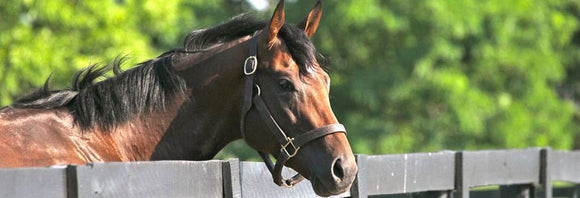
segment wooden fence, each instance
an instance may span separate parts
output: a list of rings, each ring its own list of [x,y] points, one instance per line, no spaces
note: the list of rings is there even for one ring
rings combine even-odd
[[[580,192],[580,151],[559,151],[546,148],[532,148],[528,149],[472,151],[401,154],[393,155],[357,155],[359,173],[350,191],[335,197],[460,197],[556,197],[578,197]],[[224,161],[213,160],[200,162],[184,161],[137,162],[127,163],[98,163],[79,166],[68,166],[35,168],[0,169],[0,197],[171,197],[316,197],[308,181],[303,182],[291,189],[279,187],[272,183],[270,174],[261,162],[242,162],[235,159]],[[471,187],[499,185],[499,191],[470,191]],[[562,181],[573,185],[562,190],[552,190],[552,181]],[[293,171],[285,170],[284,175],[291,176]]]

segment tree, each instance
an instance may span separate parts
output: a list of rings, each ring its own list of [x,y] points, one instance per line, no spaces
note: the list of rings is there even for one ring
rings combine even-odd
[[[572,149],[575,136],[580,147],[580,80],[580,2],[572,0],[483,0],[479,1],[423,0],[405,1],[351,0],[323,1],[324,12],[321,24],[313,40],[319,51],[327,57],[332,80],[331,101],[338,118],[349,130],[349,139],[356,153],[376,154],[381,153],[431,151],[448,149],[514,148],[536,146],[549,146],[560,149]],[[234,0],[203,1],[199,0],[163,1],[159,0],[65,1],[8,0],[0,3],[0,74],[0,105],[10,104],[15,98],[40,86],[52,72],[56,89],[68,86],[73,72],[91,63],[108,62],[118,55],[130,54],[129,65],[152,58],[172,48],[181,47],[184,37],[189,31],[214,25],[251,8],[246,1]],[[298,23],[315,2],[304,0],[287,1],[287,22]],[[226,148],[219,157],[257,158],[253,150],[239,140]]]
[[[574,133],[578,133],[578,125],[572,120],[576,109],[571,101],[558,96],[556,89],[566,75],[567,59],[574,56],[568,53],[573,33],[578,30],[578,17],[568,11],[578,7],[578,3],[571,1],[501,1],[497,0],[456,2],[443,0],[429,1],[370,1],[354,1],[326,2],[324,20],[315,41],[321,50],[332,58],[334,103],[337,111],[351,133],[350,137],[356,152],[369,153],[383,153],[421,151],[433,151],[444,149],[512,148],[535,146],[550,146],[561,149],[572,148]]]
[[[212,25],[226,19],[231,15],[222,5],[226,1],[163,1],[159,0],[73,1],[58,0],[54,1],[38,1],[34,0],[22,1],[9,0],[0,2],[0,9],[3,21],[0,26],[0,61],[4,65],[0,69],[0,106],[8,105],[16,98],[42,85],[47,77],[53,72],[54,85],[61,88],[68,86],[73,72],[90,64],[107,62],[119,55],[127,55],[134,58],[128,60],[128,66],[154,57],[169,49],[180,47],[186,34],[195,29]]]

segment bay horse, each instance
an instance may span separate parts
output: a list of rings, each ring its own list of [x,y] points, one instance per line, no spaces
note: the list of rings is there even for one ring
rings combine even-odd
[[[49,90],[47,81],[44,87],[18,100],[13,104],[0,110],[0,167],[47,166],[61,164],[82,164],[94,162],[158,160],[210,160],[226,145],[234,140],[242,138],[262,156],[276,184],[291,187],[305,177],[311,181],[313,189],[318,195],[325,196],[340,194],[349,189],[357,172],[357,167],[343,126],[338,123],[329,103],[330,78],[317,61],[318,54],[310,39],[318,27],[322,12],[320,0],[299,25],[285,24],[284,1],[278,3],[270,20],[263,21],[246,14],[235,17],[215,27],[194,31],[185,38],[185,48],[172,50],[126,71],[119,70],[123,58],[104,66],[91,66],[76,73],[71,89]],[[284,165],[296,170],[300,174],[285,180],[280,173]],[[115,76],[96,82],[97,78],[103,77],[111,69]],[[270,154],[276,158],[276,164],[270,160]]]

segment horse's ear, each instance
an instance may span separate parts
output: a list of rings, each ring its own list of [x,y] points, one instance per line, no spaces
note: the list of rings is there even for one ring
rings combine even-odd
[[[308,15],[298,26],[306,33],[308,37],[312,37],[316,31],[320,21],[322,14],[322,4],[320,0],[316,3],[316,4],[311,10]]]
[[[275,39],[279,31],[282,27],[283,26],[285,21],[284,4],[284,0],[280,0],[275,10],[271,19],[268,31],[268,43],[270,46]]]

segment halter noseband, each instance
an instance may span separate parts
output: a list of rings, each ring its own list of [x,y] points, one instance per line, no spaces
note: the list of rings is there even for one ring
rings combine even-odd
[[[274,181],[277,185],[290,188],[304,179],[303,175],[297,174],[289,179],[283,178],[282,171],[284,164],[298,153],[300,147],[314,140],[330,134],[339,133],[346,133],[345,127],[341,124],[332,124],[317,128],[301,134],[293,138],[288,136],[281,128],[272,115],[261,96],[261,89],[255,81],[255,73],[258,67],[257,52],[258,46],[256,36],[253,36],[250,40],[249,56],[244,63],[245,82],[240,125],[240,130],[244,139],[245,137],[245,128],[246,116],[253,105],[257,109],[260,116],[269,130],[276,138],[281,148],[277,156],[275,165],[271,160],[268,153],[257,151],[265,163],[268,169],[271,173]],[[254,86],[258,90],[254,96]]]

